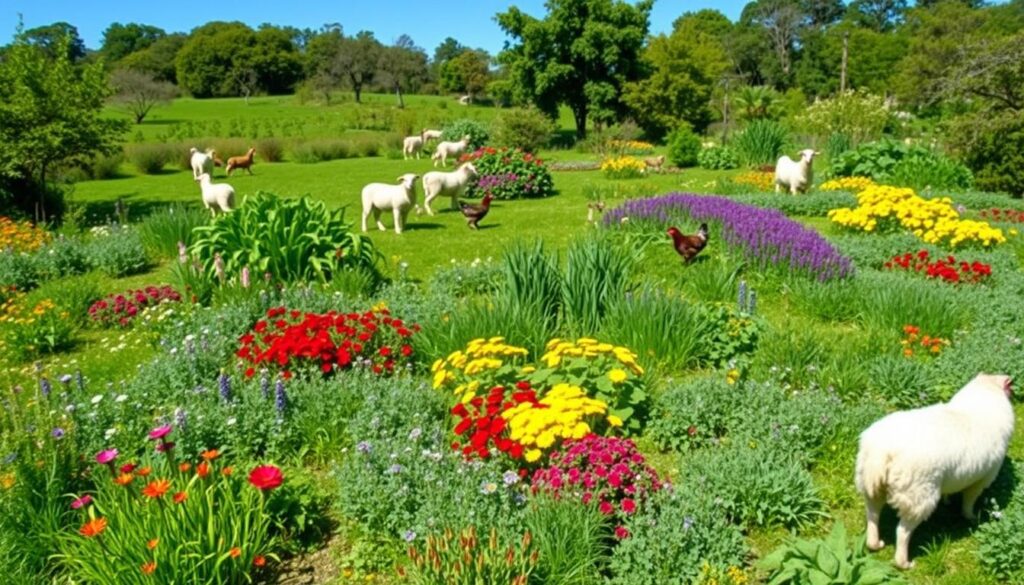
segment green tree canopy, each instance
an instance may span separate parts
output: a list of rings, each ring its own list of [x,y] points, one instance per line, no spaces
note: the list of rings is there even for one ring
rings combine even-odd
[[[76,62],[85,57],[86,53],[84,42],[80,37],[77,28],[66,22],[58,22],[51,24],[30,29],[21,33],[24,42],[41,48],[49,58],[55,59],[59,56],[57,51],[62,51],[72,62]]]
[[[649,16],[654,0],[642,0],[634,5],[618,0],[548,0],[546,6],[548,13],[544,19],[535,18],[514,7],[496,16],[499,26],[516,41],[499,55],[498,60],[506,68],[509,82],[517,101],[533,103],[549,115],[555,115],[559,104],[567,104],[573,113],[578,137],[585,137],[588,117],[600,123],[612,122],[623,113],[624,107],[619,98],[621,88],[625,83],[639,79],[641,71],[640,56],[649,27]]]
[[[166,36],[154,42],[146,48],[130,53],[121,60],[119,64],[124,67],[152,74],[157,80],[177,83],[176,58],[178,53],[187,41],[187,35],[180,33],[174,33]]]
[[[162,29],[153,26],[133,23],[124,24],[118,23],[112,23],[103,33],[103,39],[100,51],[106,60],[116,62],[131,54],[149,47],[166,36],[166,32]]]
[[[438,83],[440,91],[452,93],[464,93],[472,96],[481,92],[486,88],[491,76],[489,66],[490,58],[486,51],[466,49],[456,56],[446,61],[441,65]]]

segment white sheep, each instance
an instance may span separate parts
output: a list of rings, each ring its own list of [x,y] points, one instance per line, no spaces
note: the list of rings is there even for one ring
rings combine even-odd
[[[424,145],[424,141],[422,136],[409,136],[404,138],[403,143],[403,156],[404,160],[408,160],[413,154],[418,161],[420,159],[420,155]]]
[[[362,202],[362,231],[367,232],[367,220],[372,212],[378,227],[381,231],[387,231],[380,219],[381,211],[393,211],[395,232],[401,235],[409,210],[416,205],[415,181],[419,175],[407,173],[397,178],[398,184],[371,183],[364,187],[361,194]]]
[[[472,100],[472,96],[470,95],[461,95],[458,100],[460,104],[461,105],[466,106],[470,105]]]
[[[457,202],[458,198],[462,195],[472,179],[478,176],[478,172],[472,163],[467,162],[461,165],[453,172],[447,172],[435,171],[426,173],[423,177],[422,182],[425,196],[424,207],[429,215],[435,215],[429,204],[436,198],[442,195],[451,196],[451,209],[459,209]],[[416,212],[420,212],[419,207]]]
[[[196,180],[200,185],[204,206],[211,211],[211,215],[216,216],[218,211],[226,213],[231,211],[234,207],[235,193],[233,187],[227,183],[217,184],[213,184],[209,173],[204,173],[200,174]]]
[[[440,140],[443,135],[443,131],[439,130],[429,129],[424,128],[422,131],[421,135],[425,144],[428,140]]]
[[[779,193],[784,185],[793,196],[800,192],[806,192],[811,185],[813,172],[812,165],[814,156],[819,153],[811,149],[800,150],[800,161],[795,161],[784,155],[778,160],[775,171],[775,192]]]
[[[194,180],[198,181],[200,175],[204,173],[212,175],[214,166],[215,151],[210,149],[205,152],[200,151],[194,147],[190,149],[190,165],[193,171]]]
[[[431,158],[434,162],[435,168],[439,161],[444,168],[449,157],[456,158],[465,152],[468,147],[470,139],[470,135],[465,135],[460,141],[456,142],[443,141],[438,144],[434,153]]]

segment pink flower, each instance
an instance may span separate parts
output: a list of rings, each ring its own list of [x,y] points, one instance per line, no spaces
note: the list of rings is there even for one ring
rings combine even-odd
[[[252,470],[249,476],[249,483],[261,491],[271,490],[281,485],[283,481],[283,476],[281,470],[274,466],[258,466]]]
[[[88,495],[83,496],[74,500],[71,505],[71,508],[77,510],[89,505],[92,501],[92,497]]]
[[[617,539],[622,540],[628,538],[630,535],[629,531],[625,527],[620,525],[620,526],[616,527],[614,532]]]
[[[604,515],[611,515],[614,511],[614,506],[610,503],[606,501],[601,501],[599,505],[599,511]]]
[[[162,439],[168,435],[172,430],[172,425],[163,425],[165,426],[158,427],[154,429],[149,433],[148,438],[151,440],[155,440]]]
[[[118,453],[118,449],[110,449],[99,452],[96,456],[96,461],[101,464],[109,464],[117,457]]]
[[[636,502],[632,499],[627,498],[621,501],[621,505],[623,510],[626,514],[630,514],[636,511]]]

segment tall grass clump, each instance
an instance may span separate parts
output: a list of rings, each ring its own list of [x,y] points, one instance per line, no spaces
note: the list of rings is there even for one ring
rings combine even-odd
[[[609,237],[592,236],[574,241],[569,247],[567,254],[567,264],[561,284],[561,294],[565,327],[575,336],[588,336],[596,334],[600,328],[601,323],[611,304],[622,298],[628,290],[630,273],[635,260],[625,248],[616,246]]]
[[[173,148],[165,144],[134,144],[126,146],[125,151],[126,157],[138,171],[144,174],[156,174],[162,171],[163,167],[175,159],[175,152]]]
[[[958,329],[969,323],[972,317],[971,312],[952,287],[945,287],[938,283],[900,278],[896,275],[880,275],[860,283],[863,290],[855,297],[860,318],[865,325],[897,333],[907,324],[915,325],[928,335],[949,338]]]
[[[671,295],[650,283],[637,291],[626,295],[619,301],[610,306],[604,320],[602,337],[613,343],[631,348],[640,355],[647,356],[668,369],[685,369],[697,365],[702,354],[704,339],[709,329],[709,324],[703,317],[697,306],[676,295]]]
[[[90,179],[97,180],[103,180],[118,177],[120,165],[124,162],[125,158],[123,153],[117,153],[110,155],[98,155],[88,162],[87,174]]]
[[[737,297],[739,282],[745,266],[743,262],[734,262],[722,256],[718,256],[695,264],[685,271],[684,287],[693,297],[712,302],[725,302],[734,301]]]
[[[291,157],[300,164],[308,164],[348,158],[354,155],[352,145],[348,140],[334,139],[318,139],[298,143],[292,150]]]
[[[505,297],[514,304],[538,308],[541,318],[550,323],[552,327],[556,325],[561,304],[561,278],[557,266],[557,260],[546,252],[542,241],[538,239],[530,243],[518,242],[506,249],[502,261],[506,278],[503,290]]]
[[[741,159],[746,166],[753,166],[774,164],[790,142],[789,132],[778,122],[766,119],[752,121],[744,131],[735,138],[732,144]]]
[[[582,505],[569,499],[556,499],[550,496],[540,495],[532,500],[524,519],[527,528],[531,534],[539,552],[538,564],[536,568],[539,583],[550,585],[597,585],[603,582],[601,571],[608,549],[605,539],[605,521],[596,504]]]
[[[175,204],[151,214],[138,224],[137,230],[144,246],[155,257],[174,257],[178,252],[178,242],[184,243],[187,247],[193,243],[193,228],[209,223],[209,213],[200,207]]]
[[[279,162],[283,160],[284,152],[284,146],[281,140],[274,138],[266,138],[259,140],[256,144],[256,156],[265,162]]]

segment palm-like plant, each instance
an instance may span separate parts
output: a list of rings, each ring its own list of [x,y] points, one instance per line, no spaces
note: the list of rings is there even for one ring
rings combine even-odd
[[[735,99],[735,104],[740,117],[747,120],[770,119],[778,118],[779,113],[781,97],[776,90],[768,86],[745,86],[740,88]]]

